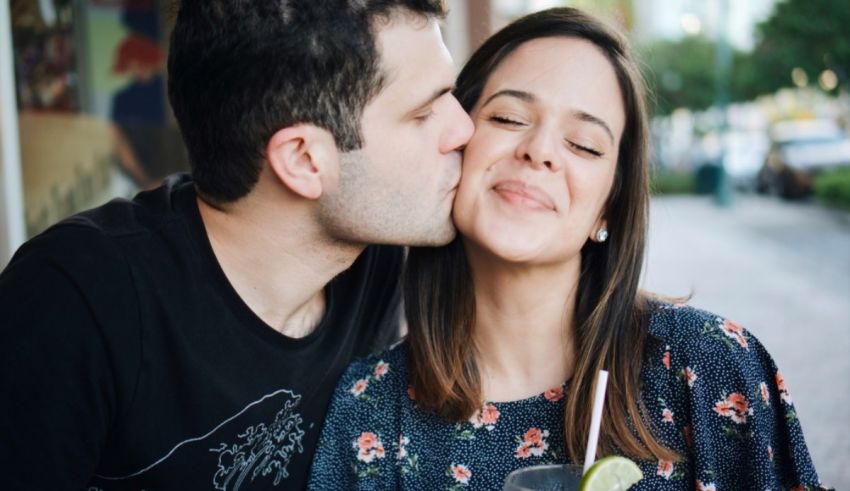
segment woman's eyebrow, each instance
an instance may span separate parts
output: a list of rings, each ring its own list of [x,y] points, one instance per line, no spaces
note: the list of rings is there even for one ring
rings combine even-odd
[[[513,89],[504,89],[496,92],[487,98],[481,107],[483,108],[493,100],[498,97],[503,96],[515,98],[527,103],[533,103],[537,101],[537,97],[532,93],[525,91]],[[579,110],[574,110],[569,114],[574,118],[582,121],[591,123],[600,127],[606,132],[612,144],[615,142],[613,133],[609,126],[604,120],[585,111]]]
[[[587,122],[597,125],[603,129],[607,134],[612,144],[614,143],[614,136],[608,124],[604,120],[584,111],[580,110],[575,110],[570,114],[576,119]]]
[[[509,89],[503,89],[489,96],[481,107],[484,107],[490,102],[494,99],[500,96],[504,96],[513,97],[529,103],[535,102],[537,99],[534,95],[528,92],[519,90]]]

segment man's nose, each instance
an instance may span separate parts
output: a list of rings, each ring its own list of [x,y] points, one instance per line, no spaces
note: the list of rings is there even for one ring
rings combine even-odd
[[[474,125],[470,117],[463,109],[455,97],[451,95],[450,101],[448,101],[450,111],[448,115],[449,127],[444,134],[441,143],[441,152],[446,153],[461,149],[470,139],[474,131]]]

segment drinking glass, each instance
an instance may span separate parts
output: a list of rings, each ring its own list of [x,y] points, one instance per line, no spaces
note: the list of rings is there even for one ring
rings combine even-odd
[[[515,470],[509,474],[504,484],[503,491],[578,491],[583,471],[582,466],[568,465],[537,465]]]

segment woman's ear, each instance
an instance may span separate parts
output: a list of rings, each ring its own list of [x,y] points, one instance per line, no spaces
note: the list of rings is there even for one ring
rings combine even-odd
[[[338,169],[339,155],[333,136],[326,130],[310,124],[299,124],[278,130],[269,140],[266,150],[267,161],[275,175],[292,192],[304,198],[312,200],[318,199],[324,192],[323,181]]]

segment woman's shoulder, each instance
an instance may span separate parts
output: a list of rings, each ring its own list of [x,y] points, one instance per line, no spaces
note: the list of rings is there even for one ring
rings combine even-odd
[[[663,345],[673,347],[683,351],[721,356],[764,355],[764,349],[756,337],[736,321],[715,313],[685,304],[676,304],[654,300],[649,302],[649,334]]]
[[[351,397],[360,400],[370,400],[377,397],[384,398],[399,394],[405,394],[408,385],[407,366],[407,342],[401,342],[387,350],[354,360],[346,369],[337,387],[337,398],[342,396]]]

